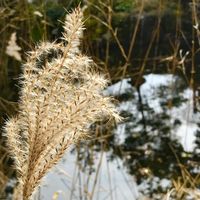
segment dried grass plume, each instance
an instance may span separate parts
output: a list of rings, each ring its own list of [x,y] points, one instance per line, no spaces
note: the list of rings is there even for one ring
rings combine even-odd
[[[101,91],[107,84],[107,80],[101,75],[95,72],[93,62],[89,57],[82,55],[79,49],[80,41],[84,29],[83,24],[83,15],[81,9],[77,8],[72,12],[67,15],[64,25],[63,42],[59,43],[41,43],[29,56],[27,62],[24,66],[24,72],[21,78],[22,82],[21,96],[19,104],[19,114],[15,117],[8,120],[5,127],[5,133],[9,150],[14,160],[17,173],[18,184],[15,196],[17,200],[26,200],[30,198],[42,179],[49,169],[59,161],[70,144],[74,143],[88,133],[90,125],[104,117],[120,119],[109,97],[102,96]]]
[[[13,33],[12,33],[9,41],[8,42],[8,46],[6,48],[6,54],[10,56],[19,61],[23,60],[21,58],[21,53],[20,55],[21,46],[20,48],[16,42],[17,38],[16,36],[16,32],[15,32]]]

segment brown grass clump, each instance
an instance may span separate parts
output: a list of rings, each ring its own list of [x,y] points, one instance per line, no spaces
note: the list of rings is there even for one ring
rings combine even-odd
[[[24,66],[24,72],[22,76],[22,82],[21,99],[19,103],[19,114],[15,117],[8,120],[5,127],[5,133],[10,153],[14,160],[17,173],[18,183],[17,189],[14,196],[18,200],[22,199],[25,200],[29,199],[48,170],[58,162],[70,144],[74,143],[86,134],[91,124],[105,116],[120,119],[109,97],[102,96],[101,91],[106,85],[107,81],[103,76],[96,73],[93,68],[94,64],[92,60],[86,56],[82,55],[79,49],[80,39],[83,33],[83,24],[82,20],[83,16],[81,9],[79,7],[71,13],[67,15],[64,25],[63,42],[57,44],[45,42],[39,45],[36,50],[30,53],[27,63]]]

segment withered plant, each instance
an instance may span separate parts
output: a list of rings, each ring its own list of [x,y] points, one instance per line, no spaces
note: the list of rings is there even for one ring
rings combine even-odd
[[[35,51],[31,52],[25,65],[21,79],[22,88],[18,115],[8,120],[5,126],[5,134],[7,138],[7,144],[16,168],[18,183],[14,196],[18,200],[22,199],[26,200],[30,198],[37,187],[48,170],[58,162],[70,144],[74,143],[88,133],[91,124],[104,117],[120,119],[110,98],[102,95],[101,91],[106,86],[107,82],[103,75],[98,74],[94,69],[95,65],[90,58],[82,54],[79,49],[80,39],[83,33],[83,15],[81,9],[77,8],[72,12],[67,15],[64,24],[63,42],[57,43],[51,43],[47,42],[39,44]]]

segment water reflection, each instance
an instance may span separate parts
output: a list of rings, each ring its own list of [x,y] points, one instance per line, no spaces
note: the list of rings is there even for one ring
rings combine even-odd
[[[153,199],[160,199],[172,185],[172,180],[182,177],[181,170],[182,165],[193,175],[199,174],[199,169],[197,163],[199,161],[200,143],[200,132],[199,113],[193,113],[192,91],[186,87],[183,80],[179,76],[150,74],[143,77],[145,79],[139,88],[133,87],[130,79],[125,79],[107,88],[105,94],[113,95],[119,101],[118,108],[125,120],[116,127],[109,127],[99,124],[93,129],[98,139],[93,139],[86,145],[81,143],[76,151],[72,150],[77,157],[76,164],[77,168],[75,181],[73,176],[70,177],[77,183],[80,190],[75,189],[77,185],[75,183],[74,194],[71,193],[71,187],[65,194],[68,199],[106,199],[140,199],[142,195],[147,196]],[[62,164],[58,165],[59,168],[68,169],[67,173],[72,174],[73,167],[68,168],[69,162],[64,161]],[[124,196],[116,195],[116,188],[126,191]],[[123,172],[124,176],[124,183],[120,182],[119,178]],[[50,174],[49,183],[55,175]],[[96,184],[98,189],[93,186]]]

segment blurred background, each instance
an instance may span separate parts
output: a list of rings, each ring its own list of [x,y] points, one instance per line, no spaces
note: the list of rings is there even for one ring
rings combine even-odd
[[[66,200],[70,199],[89,200],[148,200],[173,199],[187,200],[200,199],[200,175],[200,60],[200,30],[199,26],[200,18],[200,0],[195,0],[0,0],[0,124],[2,128],[5,120],[18,112],[18,102],[20,91],[20,85],[18,81],[27,57],[26,52],[33,50],[35,45],[42,41],[59,41],[63,31],[62,26],[66,13],[80,4],[84,11],[86,29],[82,41],[82,51],[94,59],[100,71],[110,79],[110,85],[104,90],[105,95],[112,95],[116,100],[117,107],[124,120],[118,124],[99,123],[91,127],[91,138],[70,148],[63,160],[49,172],[38,191],[35,199],[54,200]],[[5,199],[11,199],[16,182],[12,159],[8,155],[4,138],[1,130],[0,139],[0,198]]]

